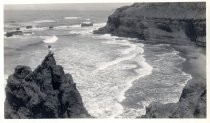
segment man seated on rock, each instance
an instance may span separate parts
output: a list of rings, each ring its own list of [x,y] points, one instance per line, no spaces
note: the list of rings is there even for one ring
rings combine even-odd
[[[52,49],[51,45],[48,45],[48,54],[54,55],[52,54],[54,54]]]

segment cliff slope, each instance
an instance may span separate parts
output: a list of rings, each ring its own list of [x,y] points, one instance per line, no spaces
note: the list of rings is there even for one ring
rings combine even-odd
[[[33,71],[32,71],[30,67],[26,66],[22,66],[20,65],[16,67],[14,73],[8,77],[7,84],[5,89],[6,93],[5,108],[5,118],[9,119],[26,118],[75,118],[90,117],[90,116],[84,107],[80,94],[77,89],[75,84],[70,74],[65,74],[61,65],[56,65],[56,62],[52,54],[48,54],[40,65]]]
[[[93,32],[99,34],[109,33],[113,35],[125,37],[132,37],[142,39],[146,42],[155,43],[159,43],[182,44],[190,41],[194,42],[198,45],[205,47],[206,42],[205,37],[206,39],[206,10],[205,3],[199,2],[201,3],[195,2],[189,3],[184,2],[180,3],[136,3],[132,5],[119,8],[111,15],[108,18],[106,26]]]

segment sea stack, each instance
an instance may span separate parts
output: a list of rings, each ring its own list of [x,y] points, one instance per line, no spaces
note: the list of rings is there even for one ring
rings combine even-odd
[[[44,59],[42,63],[32,72],[31,67],[18,65],[15,69],[14,73],[8,77],[7,84],[5,89],[6,93],[5,106],[5,115],[4,113],[6,119],[14,119],[45,118],[86,118],[90,116],[83,105],[82,99],[79,92],[76,87],[76,82],[75,84],[73,80],[71,74],[65,74],[62,66],[57,65],[53,55],[49,53]]]

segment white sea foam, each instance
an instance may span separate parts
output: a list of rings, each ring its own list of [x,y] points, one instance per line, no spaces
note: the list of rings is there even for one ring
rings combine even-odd
[[[183,87],[187,84],[187,82],[193,78],[192,75],[188,74],[184,72],[182,73],[183,75],[188,77],[185,81],[185,83]]]
[[[112,70],[112,74],[114,74],[114,70],[113,69],[117,67],[118,65],[121,70],[122,71],[128,69],[133,69],[137,74],[138,72],[137,76],[129,76],[130,79],[122,78],[121,79],[122,83],[117,83],[117,87],[115,86],[110,86],[109,91],[110,89],[109,95],[112,95],[112,93],[115,93],[115,96],[118,95],[117,97],[113,97],[112,101],[114,101],[112,103],[116,105],[120,105],[120,101],[121,102],[126,99],[125,94],[125,92],[133,85],[134,81],[135,83],[143,77],[148,75],[152,75],[153,67],[148,64],[145,60],[144,56],[142,55],[144,51],[143,48],[144,45],[140,43],[139,44],[133,44],[130,42],[126,42],[126,40],[124,39],[116,40],[117,37],[113,37],[110,35],[104,35],[100,36],[95,36],[95,38],[105,39],[109,41],[103,41],[102,43],[113,45],[117,44],[125,46],[126,46],[130,47],[124,50],[118,49],[118,51],[121,51],[122,56],[112,61],[108,62],[101,63],[97,66],[98,68],[92,73],[97,75],[102,74],[106,71]],[[165,65],[161,65],[164,70],[166,70],[166,74],[171,74],[172,71],[168,70],[170,66],[173,67],[172,70],[176,70],[176,64],[178,65],[183,62],[184,62],[185,59],[179,56],[179,52],[174,50],[169,52],[158,55],[157,56],[161,59],[165,61],[166,61]],[[140,102],[142,103],[144,108],[143,109],[140,105],[141,108],[131,108],[125,107],[117,109],[118,111],[118,115],[114,115],[114,117],[125,117],[134,118],[141,115],[145,113],[145,106],[148,106],[151,102],[155,100],[154,98],[151,98],[151,100],[147,100]],[[186,82],[192,79],[191,75],[185,73],[181,71],[181,68],[180,71],[175,71],[177,75],[181,77],[180,79],[184,79],[184,84],[180,85],[180,88],[182,88]],[[177,101],[178,98],[172,99],[171,100],[170,96],[166,96],[162,101],[164,101],[162,103],[178,102]],[[125,61],[137,61],[135,62],[139,65],[129,65],[125,66]],[[166,85],[173,85],[173,83],[167,83],[168,79],[167,81],[168,76],[166,75],[165,75],[162,81]],[[114,83],[119,81],[117,79],[117,81],[113,78],[111,76],[113,84]],[[102,117],[100,116],[105,112],[101,112],[98,116]],[[128,58],[126,54],[129,54],[130,58]],[[177,77],[175,76],[171,78],[169,79],[173,79]],[[177,89],[176,91],[174,92],[179,93]],[[163,45],[158,46],[162,48]],[[117,89],[118,93],[116,95],[116,91]],[[102,106],[101,110],[104,110]],[[93,113],[97,114],[97,111]],[[164,61],[159,61],[160,63]],[[124,113],[119,113],[119,112],[123,112]],[[167,71],[171,72],[167,73]],[[179,75],[181,72],[181,76]],[[104,103],[106,102],[104,99]],[[90,112],[92,112],[91,110],[90,108]],[[102,89],[101,92],[103,93]],[[132,46],[135,45],[137,46]],[[120,67],[123,66],[125,67]]]
[[[32,28],[28,29],[25,28],[27,27],[21,27],[20,30],[23,31],[43,31],[49,29],[49,27],[40,27],[32,26]]]
[[[123,61],[131,59],[135,57],[136,57],[137,54],[133,54],[125,57],[119,58],[118,58],[112,61],[99,64],[100,65],[97,65],[98,68],[94,71],[92,72],[94,73],[99,72],[97,71],[103,70],[109,67],[119,63]]]
[[[124,111],[124,107],[120,104],[125,98],[125,93],[132,85],[133,81],[134,81],[145,75],[148,75],[151,69],[147,65],[144,60],[143,53],[144,52],[143,48],[144,44],[137,44],[130,42],[125,38],[120,41],[118,36],[105,35],[96,35],[95,39],[96,38],[102,39],[101,43],[96,40],[92,41],[94,45],[98,44],[100,48],[103,48],[116,45],[119,49],[117,48],[113,51],[117,51],[112,54],[119,54],[115,59],[111,59],[105,62],[101,59],[108,59],[110,58],[105,58],[105,53],[98,52],[93,50],[90,50],[88,45],[84,47],[80,50],[74,48],[62,49],[61,52],[57,52],[64,55],[58,61],[65,67],[63,68],[68,68],[67,72],[70,72],[73,76],[76,82],[77,82],[77,86],[81,94],[86,108],[91,115],[95,117],[102,118],[108,118],[119,117]],[[65,52],[74,53],[71,55],[67,54],[62,52]],[[91,33],[86,36],[93,36]],[[89,68],[88,66],[94,66],[93,68]],[[129,72],[133,70],[135,72]],[[59,55],[56,57],[61,57]],[[81,29],[84,31],[85,29]],[[121,50],[124,49],[125,51]],[[84,62],[77,62],[82,61]],[[63,60],[66,59],[66,61]]]
[[[134,69],[138,67],[136,64],[125,64],[120,68],[123,70]]]
[[[53,28],[55,29],[62,29],[75,28],[80,28],[82,26],[79,24],[75,24],[77,25],[67,25],[57,26]]]
[[[4,76],[4,89],[6,86],[8,77],[10,76],[6,74]]]
[[[54,35],[52,36],[43,36],[40,38],[44,38],[43,42],[46,43],[55,43],[58,39],[58,37]]]
[[[62,25],[64,26],[57,26],[53,28],[55,29],[65,29],[70,27],[66,25]]]
[[[157,44],[153,46],[159,47],[164,46],[168,46],[168,47],[172,45],[169,44]]]
[[[136,44],[133,44],[129,42],[126,40],[117,40],[113,41],[108,41],[103,43],[113,44],[117,44],[127,46],[129,46],[129,48],[121,50],[121,53],[124,54],[129,54],[130,52],[135,50],[137,46]],[[143,49],[139,49],[141,54],[142,52],[143,54]]]
[[[94,27],[96,27],[100,28],[105,26],[107,24],[105,23],[96,23],[95,22]]]
[[[71,20],[81,19],[81,17],[64,17],[64,19]]]
[[[69,31],[69,34],[78,35],[82,33],[78,31]]]
[[[88,27],[81,27],[81,24],[69,25],[65,25],[54,27],[54,29],[70,29],[72,30],[68,32],[71,34],[82,34],[80,35],[87,34],[92,34],[93,30],[95,30],[99,28],[104,26],[106,24],[104,23],[97,23],[92,26]]]
[[[93,27],[83,28],[79,27],[72,27],[73,29],[69,32],[72,34],[78,34],[92,37],[95,39],[101,39],[97,42],[94,42],[94,46],[100,42],[99,48],[101,46],[107,47],[109,46],[117,48],[113,50],[113,56],[117,55],[114,59],[104,60],[106,61],[101,60],[105,55],[97,55],[96,51],[92,52],[91,47],[82,47],[82,50],[74,49],[63,49],[64,52],[74,53],[76,59],[70,55],[63,53],[59,54],[63,54],[60,62],[64,65],[73,76],[76,82],[77,82],[78,88],[81,93],[85,106],[88,111],[92,116],[100,118],[121,117],[135,118],[135,117],[145,113],[145,106],[148,106],[154,99],[153,97],[142,101],[141,102],[140,108],[122,107],[121,102],[126,101],[125,92],[134,85],[132,84],[140,82],[146,75],[152,75],[153,67],[148,64],[145,59],[143,54],[144,52],[144,44],[138,43],[133,43],[128,41],[133,39],[124,38],[120,38],[116,36],[112,36],[108,34],[102,35],[94,35],[89,31],[95,28],[95,29],[101,26]],[[165,52],[169,49],[166,48],[154,57],[158,57],[160,60],[155,62],[162,65],[161,69],[157,68],[155,65],[154,68],[157,71],[164,72],[163,69],[166,70],[166,74],[171,74],[172,70],[168,73],[170,66],[174,67],[174,62],[177,62],[177,64],[183,61],[181,57],[177,56],[179,52],[175,51]],[[168,83],[167,79],[168,75],[161,77],[160,76],[159,80],[167,85],[170,85],[174,83]],[[174,102],[178,100],[173,100],[168,96],[162,100],[165,102],[169,101]],[[186,82],[190,79],[189,75],[186,80],[185,78],[187,75],[184,73],[181,74],[185,77],[180,77]],[[160,45],[159,47],[164,48],[166,45]],[[94,66],[92,69],[88,68],[88,66]],[[174,71],[178,74],[182,73],[179,71]],[[173,80],[177,75],[172,77]],[[106,54],[101,52],[98,54]],[[84,62],[77,62],[82,61]],[[160,64],[162,63],[165,65]],[[66,59],[66,61],[63,60]]]
[[[40,31],[45,30],[50,28],[48,27],[33,27],[31,30],[39,31],[40,29]]]
[[[75,24],[77,25],[71,25],[68,27],[73,28],[78,28],[82,26],[79,24]]]
[[[174,51],[162,54],[156,55],[159,56],[163,56],[161,57],[168,55],[178,55],[180,53],[178,51],[174,50]],[[180,57],[181,59],[183,58],[181,57]]]
[[[110,40],[104,42],[102,43],[111,44],[116,44],[124,46],[128,46],[130,48],[124,49],[122,49],[121,52],[122,55],[127,55],[122,57],[121,57],[109,62],[101,63],[98,65],[96,66],[98,67],[93,73],[100,71],[98,70],[103,70],[107,68],[108,67],[112,66],[119,63],[123,61],[129,60],[135,57],[140,53],[141,55],[144,51],[143,48],[138,48],[138,49],[136,52],[135,50],[137,49],[137,46],[136,44],[132,44],[132,43],[126,40],[117,40],[115,39],[119,37],[115,36],[112,36],[109,34],[105,34],[98,37],[108,39]],[[134,53],[130,54],[133,51],[135,51]]]
[[[81,34],[79,35],[91,34],[92,32],[92,30],[76,30],[72,31],[69,31],[69,34]]]
[[[9,76],[10,75],[4,74],[4,75],[4,87],[5,89],[7,84],[7,80]],[[4,92],[4,98],[6,98],[5,91]]]
[[[129,107],[124,108],[124,112],[120,117],[136,118],[138,116],[144,115],[146,111],[145,109],[151,102],[156,101],[160,102],[164,104],[169,103],[176,103],[179,99],[179,94],[181,94],[181,92],[184,86],[192,77],[191,75],[186,73],[182,71],[183,70],[175,65],[180,65],[186,60],[178,55],[179,52],[174,50],[160,55],[155,55],[161,60],[156,61],[152,60],[152,62],[154,63],[150,64],[154,66],[153,74],[151,75],[151,79],[151,83],[162,84],[164,85],[162,86],[168,86],[168,88],[158,88],[155,86],[149,91],[147,92],[151,93],[151,96],[145,98],[148,98],[139,102],[140,108],[141,106],[145,107],[143,108],[138,109],[138,107],[134,109],[135,108],[127,108]],[[156,93],[157,89],[161,93],[156,96],[153,96],[152,93]],[[142,96],[146,95],[146,92],[140,90],[139,92]],[[144,83],[149,81],[148,80],[140,79],[140,83],[141,81],[143,85]],[[160,46],[155,46],[155,48],[160,48],[161,51],[163,45],[158,45]],[[141,86],[141,84],[137,85],[135,86]],[[153,85],[149,85],[150,88]],[[152,80],[154,77],[155,81]],[[151,47],[154,48],[154,46]],[[165,48],[162,49],[165,50]],[[153,50],[156,51],[158,50]]]
[[[84,21],[86,22],[82,22],[82,24],[92,24],[92,22]]]
[[[22,35],[29,36],[35,34],[32,32],[24,32],[24,34]]]
[[[81,27],[81,25],[76,25],[68,26],[73,30],[69,31],[69,34],[77,34],[84,35],[88,35],[93,37],[94,36],[89,34],[92,34],[93,30],[95,30],[100,27],[104,25],[104,23],[97,23],[95,24],[93,25],[95,26],[85,27]]]
[[[55,22],[55,20],[37,20],[32,22],[36,23],[44,23]]]
[[[133,78],[129,81],[126,82],[127,85],[118,97],[118,101],[121,102],[126,98],[125,95],[124,95],[127,90],[131,87],[132,87],[133,84],[132,83],[137,80],[141,78],[142,77],[147,76],[145,75],[150,75],[152,72],[152,68],[153,70],[152,66],[151,66],[146,62],[144,57],[143,56],[139,56],[136,58],[136,62],[142,67],[140,67],[137,69],[135,69],[135,72],[138,73],[138,76],[137,76]]]
[[[129,47],[122,50],[118,50],[121,51],[122,56],[112,61],[108,62],[101,63],[98,65],[96,70],[94,70],[92,74],[98,74],[102,72],[103,71],[108,71],[105,69],[111,69],[115,66],[119,66],[119,69],[123,70],[130,69],[135,69],[135,72],[139,75],[135,76],[130,76],[129,78],[131,79],[126,80],[125,83],[117,83],[119,84],[117,88],[114,88],[112,93],[118,91],[118,94],[114,95],[117,96],[112,100],[114,101],[113,104],[117,105],[121,105],[120,102],[121,102],[126,98],[125,96],[125,92],[133,85],[132,83],[137,80],[144,76],[149,75],[152,73],[152,66],[151,66],[147,63],[146,62],[142,54],[143,54],[144,50],[143,49],[144,44],[134,44],[126,40],[126,38],[121,40],[117,40],[115,39],[119,37],[108,35],[110,34],[104,34],[106,35],[101,35],[100,38],[108,39],[108,41],[106,41],[102,42],[102,43],[114,45],[118,44],[119,45],[125,46]],[[123,111],[124,113],[124,108],[120,108],[118,109],[116,109],[120,112],[113,116],[115,117],[120,117]],[[124,63],[122,63],[126,61],[134,61],[139,65],[131,64],[129,65]],[[120,81],[123,81],[123,77],[122,80]],[[139,109],[140,110],[142,111],[143,110]],[[139,112],[137,111],[136,111],[134,112]]]
[[[105,34],[101,35],[93,35],[94,38],[99,39],[107,39],[111,41],[116,40],[114,39],[119,38],[117,36],[113,36],[110,34]],[[108,41],[107,43],[109,43]]]

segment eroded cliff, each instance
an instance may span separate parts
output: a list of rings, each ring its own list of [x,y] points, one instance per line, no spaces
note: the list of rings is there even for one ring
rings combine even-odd
[[[155,43],[164,43],[177,44],[189,42],[189,40],[196,43],[198,45],[205,47],[206,42],[205,37],[206,39],[206,16],[205,9],[206,11],[205,2],[198,3],[196,2],[188,3],[182,2],[184,3],[136,3],[132,5],[119,8],[111,15],[108,18],[107,25],[93,32],[99,34],[109,33],[113,35],[125,37],[132,37],[142,39],[146,42]]]

